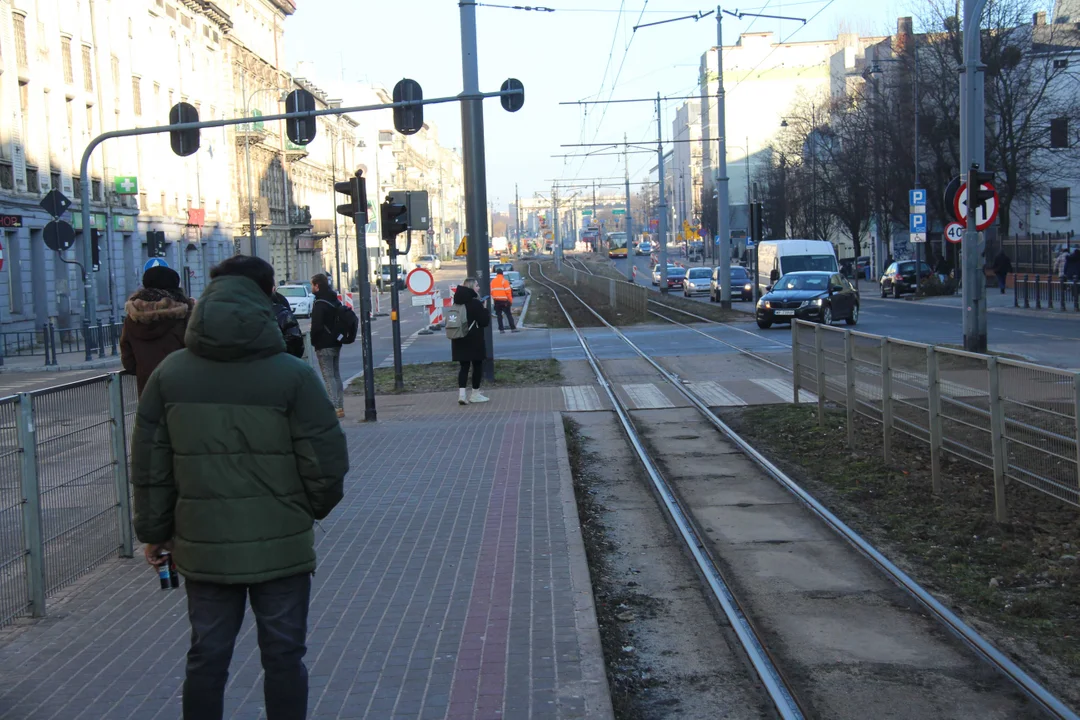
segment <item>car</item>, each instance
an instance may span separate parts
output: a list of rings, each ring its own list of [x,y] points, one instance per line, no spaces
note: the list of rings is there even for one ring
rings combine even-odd
[[[435,255],[420,255],[416,262],[416,267],[423,268],[432,271],[436,271],[441,269],[441,260]]]
[[[695,267],[687,270],[683,287],[683,293],[685,297],[692,297],[699,294],[706,294],[710,293],[711,280],[713,273],[712,269],[707,267]]]
[[[730,266],[731,300],[740,299],[748,301],[753,301],[753,285],[752,277],[746,268],[739,266]],[[720,269],[716,268],[712,274],[710,285],[710,302],[719,302],[722,297],[722,284],[720,280]]]
[[[314,303],[315,297],[309,288],[301,284],[288,284],[277,287],[277,292],[286,298],[294,315],[298,317],[310,317]]]
[[[504,277],[509,281],[513,293],[518,296],[526,294],[525,282],[520,272],[514,271],[509,271],[504,273]]]
[[[790,323],[797,319],[820,322],[830,326],[835,320],[844,319],[848,325],[856,325],[859,319],[860,305],[859,293],[851,283],[838,272],[801,271],[787,274],[781,277],[758,302],[756,309],[756,320],[759,328],[766,329],[777,323]]]
[[[691,261],[698,260],[702,260],[704,257],[704,243],[699,241],[689,243],[686,249],[687,258]]]
[[[660,281],[660,265],[656,263],[653,267],[651,272],[652,276],[652,284],[659,287]],[[676,266],[669,264],[668,267],[668,273],[675,269]]]
[[[636,255],[641,256],[650,255],[653,251],[653,246],[651,242],[647,241],[643,241],[636,247]]]
[[[675,266],[669,268],[667,272],[667,285],[669,289],[683,287],[687,272],[687,269],[682,267]]]
[[[382,264],[379,282],[379,290],[389,290],[391,281],[390,264]],[[406,278],[409,270],[403,266],[398,266],[397,273],[397,286],[400,291],[406,288]]]
[[[608,253],[609,258],[614,259],[626,258],[628,254],[627,248],[624,246],[610,249]]]
[[[803,271],[814,271],[832,273],[839,273],[840,269],[834,247],[830,242],[817,240],[784,239],[763,241],[757,244],[757,256],[758,286],[762,288],[775,284],[781,277],[791,273]]]
[[[894,262],[888,267],[879,281],[881,298],[885,298],[890,295],[894,298],[900,298],[902,294],[916,292],[916,260]],[[921,276],[926,277],[933,274],[932,268],[927,263],[921,263]]]

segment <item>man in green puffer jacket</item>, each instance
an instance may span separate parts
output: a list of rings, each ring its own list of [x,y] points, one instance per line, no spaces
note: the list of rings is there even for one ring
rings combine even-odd
[[[343,497],[343,480],[348,468],[347,442],[322,383],[311,367],[288,353],[270,303],[274,285],[273,268],[261,259],[236,255],[211,270],[211,282],[195,306],[185,334],[186,349],[170,354],[153,372],[140,398],[132,443],[135,529],[150,564],[161,564],[163,551],[169,550],[186,584],[192,636],[183,691],[184,720],[217,720],[222,717],[224,692],[233,647],[249,597],[258,627],[268,719],[289,720],[306,718],[308,683],[304,657],[311,581],[316,563],[312,523],[327,516]]]

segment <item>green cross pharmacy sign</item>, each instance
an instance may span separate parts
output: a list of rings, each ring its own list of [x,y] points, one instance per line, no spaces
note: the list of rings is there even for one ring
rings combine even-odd
[[[114,184],[115,192],[119,195],[133,195],[138,194],[138,184],[137,177],[133,176],[118,176],[114,178]]]

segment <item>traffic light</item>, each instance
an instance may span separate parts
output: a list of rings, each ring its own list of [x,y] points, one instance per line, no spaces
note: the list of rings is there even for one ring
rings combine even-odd
[[[995,197],[995,192],[993,188],[994,172],[980,171],[978,164],[973,164],[969,176],[968,188],[969,202],[975,208],[980,208],[988,201]]]
[[[389,196],[380,207],[381,211],[381,220],[382,240],[392,243],[398,235],[408,230],[408,209],[406,205],[394,203]]]
[[[170,139],[172,150],[179,156],[188,156],[196,152],[200,146],[200,131],[196,129],[177,131],[170,131]],[[195,107],[185,102],[181,102],[171,107],[169,115],[169,124],[173,125],[199,122],[199,114]]]
[[[147,251],[148,257],[164,257],[166,253],[166,248],[165,233],[162,231],[147,231]]]
[[[503,83],[500,89],[502,93],[512,92],[516,94],[503,95],[499,97],[503,109],[511,113],[519,111],[524,103],[524,91],[523,84],[518,80],[514,78],[510,78]]]
[[[395,107],[393,111],[394,125],[398,132],[404,135],[411,135],[417,133],[424,125],[424,113],[422,105],[417,104],[403,107]],[[422,89],[416,81],[409,79],[403,79],[396,84],[393,90],[393,102],[398,103],[422,101],[423,97]]]
[[[348,198],[349,202],[337,206],[337,212],[354,220],[360,228],[368,225],[367,210],[366,181],[361,171],[358,170],[355,176],[349,180],[335,183],[334,187],[336,192],[341,193]]]
[[[316,137],[317,120],[314,116],[305,118],[286,118],[286,135],[295,145],[304,146],[310,143]],[[287,96],[285,104],[287,113],[310,112],[316,110],[315,97],[305,89],[296,89]]]
[[[95,229],[91,229],[92,257],[92,267],[94,271],[100,271],[100,245],[101,231]]]

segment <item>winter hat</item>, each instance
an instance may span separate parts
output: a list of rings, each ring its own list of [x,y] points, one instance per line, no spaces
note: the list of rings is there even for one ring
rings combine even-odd
[[[162,266],[156,266],[148,269],[143,273],[142,284],[144,288],[151,288],[163,290],[178,290],[180,287],[180,276],[176,271],[170,268]]]

